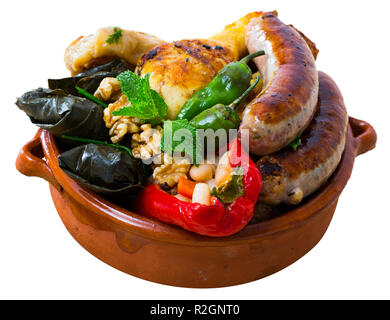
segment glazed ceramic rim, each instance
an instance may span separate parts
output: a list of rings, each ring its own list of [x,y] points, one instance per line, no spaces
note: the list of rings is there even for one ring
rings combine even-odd
[[[112,203],[104,198],[81,186],[65,174],[58,165],[57,158],[59,151],[52,134],[43,129],[40,136],[43,150],[47,163],[59,185],[76,201],[87,209],[104,218],[109,220],[118,227],[132,233],[160,241],[193,246],[226,246],[243,242],[258,241],[258,238],[286,231],[306,221],[328,206],[333,204],[344,188],[351,174],[356,153],[356,140],[352,134],[352,130],[349,124],[348,129],[345,149],[340,164],[328,182],[302,205],[282,215],[269,220],[246,226],[242,231],[232,236],[217,238],[202,236],[168,224],[137,214]]]

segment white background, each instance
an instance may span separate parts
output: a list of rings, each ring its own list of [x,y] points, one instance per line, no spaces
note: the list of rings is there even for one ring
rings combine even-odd
[[[226,1],[152,1],[73,1],[3,1],[0,13],[1,34],[0,71],[2,109],[1,116],[1,177],[0,268],[0,298],[39,298],[196,299],[213,299],[390,298],[390,215],[389,202],[390,116],[389,37],[390,27],[387,1]],[[16,97],[31,89],[46,85],[47,77],[61,77],[68,74],[63,62],[63,52],[67,45],[78,36],[93,33],[98,27],[110,25],[152,33],[167,40],[208,37],[250,11],[278,9],[281,21],[294,24],[315,42],[320,50],[318,69],[328,72],[340,86],[350,115],[367,121],[374,125],[378,133],[378,144],[375,150],[356,159],[353,174],[340,199],[335,216],[325,236],[313,250],[293,265],[267,278],[244,285],[219,289],[184,289],[155,284],[132,277],[112,268],[90,255],[71,238],[57,214],[49,194],[47,182],[37,178],[27,178],[16,171],[14,164],[18,151],[34,134],[36,129],[14,104]]]

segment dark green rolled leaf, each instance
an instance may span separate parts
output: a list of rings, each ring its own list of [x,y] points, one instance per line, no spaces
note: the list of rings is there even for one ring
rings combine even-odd
[[[76,86],[81,88],[92,94],[93,94],[99,86],[102,80],[107,77],[116,77],[121,73],[129,69],[128,64],[124,60],[118,59],[106,64],[90,69],[85,72],[76,75],[72,77],[68,77],[60,79],[49,79],[48,84],[50,89],[61,89],[73,95],[80,96],[80,93],[76,90]]]
[[[41,88],[26,93],[16,100],[16,105],[28,115],[33,123],[57,136],[64,135],[76,136],[104,141],[108,139],[108,130],[105,125],[103,118],[103,108],[95,103],[87,99],[71,95],[60,89],[54,90]]]
[[[131,157],[128,153],[106,145],[87,144],[72,149],[61,154],[58,158],[59,165],[69,176],[80,184],[98,193],[110,195],[135,194],[140,190],[147,178],[140,161]]]

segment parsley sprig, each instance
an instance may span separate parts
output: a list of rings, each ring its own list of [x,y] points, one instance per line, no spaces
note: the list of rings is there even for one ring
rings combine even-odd
[[[154,125],[162,122],[166,116],[168,107],[162,97],[154,90],[150,88],[149,82],[150,74],[147,74],[143,79],[130,71],[126,71],[117,76],[117,78],[121,84],[122,93],[126,95],[131,105],[113,112],[113,115],[118,116],[126,116],[135,117],[146,121]]]
[[[289,145],[295,152],[302,143],[300,136],[297,136]]]
[[[106,43],[111,44],[116,43],[114,44],[118,44],[120,40],[121,39],[123,38],[122,29],[117,27],[114,27],[113,32],[106,40]]]

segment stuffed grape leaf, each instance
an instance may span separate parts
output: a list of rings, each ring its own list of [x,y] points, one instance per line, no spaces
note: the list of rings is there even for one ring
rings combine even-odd
[[[111,195],[136,194],[142,187],[147,178],[147,175],[142,165],[141,161],[132,157],[126,152],[122,151],[110,146],[93,144],[91,143],[74,148],[61,154],[58,158],[59,166],[75,181],[91,190],[101,194]]]
[[[123,60],[117,59],[103,65],[98,66],[76,75],[72,77],[68,77],[60,79],[49,79],[48,84],[50,89],[62,89],[68,93],[76,96],[80,96],[79,92],[77,91],[76,86],[77,86],[85,90],[91,94],[93,94],[99,86],[102,80],[107,77],[117,77],[121,73],[130,69],[127,63]]]
[[[103,108],[95,103],[87,99],[71,95],[60,89],[54,90],[40,88],[26,93],[16,100],[16,105],[27,114],[32,122],[39,127],[44,129],[58,136],[65,134],[67,135],[106,141],[108,140],[108,130],[103,119]]]

